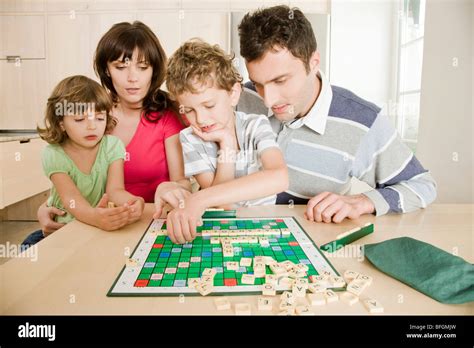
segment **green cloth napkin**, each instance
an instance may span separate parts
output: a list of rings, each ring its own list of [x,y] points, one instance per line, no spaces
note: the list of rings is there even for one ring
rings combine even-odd
[[[368,244],[364,246],[365,257],[376,267],[382,271],[432,298],[442,303],[459,304],[474,301],[474,265],[467,262],[461,258],[453,255],[427,243],[408,237],[401,237],[374,244]]]

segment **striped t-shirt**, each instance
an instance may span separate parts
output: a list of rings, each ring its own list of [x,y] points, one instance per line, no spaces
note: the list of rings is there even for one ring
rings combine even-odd
[[[235,112],[235,124],[238,144],[240,151],[234,155],[232,154],[224,154],[223,159],[228,160],[235,161],[235,173],[234,177],[237,178],[257,172],[263,168],[260,159],[261,153],[265,150],[272,147],[278,147],[276,141],[276,137],[271,127],[267,116],[255,114],[248,114],[241,112]],[[188,177],[206,172],[211,172],[215,173],[217,168],[217,160],[219,153],[218,145],[213,142],[206,142],[194,134],[190,126],[180,132],[180,139],[182,146],[185,169],[185,176]],[[249,201],[235,202],[237,206],[245,206],[275,204],[276,199],[276,195],[273,195]]]
[[[322,192],[327,191],[343,195],[349,193],[351,186],[351,178],[354,177],[368,184],[374,189],[363,193],[374,203],[377,216],[390,212],[401,213],[425,207],[435,200],[436,194],[436,184],[429,171],[425,170],[409,148],[405,145],[387,117],[376,105],[364,100],[348,90],[330,85],[324,74],[319,74],[322,85],[320,94],[312,108],[305,117],[282,123],[274,117],[269,118],[288,167],[289,189],[277,196],[277,204],[306,204],[309,199]],[[256,92],[245,88],[243,94],[245,103],[237,105],[237,109],[248,112],[261,112],[263,102]]]

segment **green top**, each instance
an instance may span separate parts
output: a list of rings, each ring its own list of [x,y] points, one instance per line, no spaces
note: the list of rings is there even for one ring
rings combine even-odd
[[[105,192],[108,169],[109,165],[116,160],[125,158],[125,147],[121,140],[114,136],[106,135],[101,139],[98,152],[94,163],[89,174],[82,173],[73,161],[64,151],[60,145],[50,144],[43,150],[42,157],[43,170],[49,179],[53,173],[66,173],[72,179],[84,198],[88,201],[91,206],[95,207]],[[73,220],[75,217],[66,211],[57,191],[53,185],[47,205],[52,206],[67,212],[64,216],[56,216],[56,221],[60,223],[67,223]]]

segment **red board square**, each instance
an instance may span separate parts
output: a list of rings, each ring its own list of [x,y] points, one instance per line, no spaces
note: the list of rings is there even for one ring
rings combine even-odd
[[[284,222],[284,220],[282,219],[276,219],[275,222]]]
[[[153,248],[162,248],[163,246],[163,244],[155,244],[154,243]]]
[[[290,241],[292,242],[288,242],[288,245],[293,246],[298,246],[299,245],[298,242],[294,241]]]
[[[148,284],[149,280],[137,280],[134,285],[136,287],[146,287]]]
[[[229,279],[224,279],[224,285],[227,286],[236,286],[237,284],[237,280],[234,278],[227,278]]]
[[[221,220],[220,223],[223,224],[228,224],[228,220]]]

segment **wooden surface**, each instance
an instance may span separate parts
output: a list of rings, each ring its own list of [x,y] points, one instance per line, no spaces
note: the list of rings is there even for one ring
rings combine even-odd
[[[78,222],[73,222],[40,243],[37,249],[37,262],[27,258],[15,258],[0,266],[0,313],[7,314],[164,314],[190,315],[203,314],[234,314],[231,310],[219,312],[215,309],[214,297],[168,297],[110,298],[105,296],[124,264],[126,251],[132,252],[151,220],[153,205],[147,204],[144,216],[140,221],[117,232],[105,232]],[[340,273],[350,269],[372,276],[374,280],[372,285],[361,295],[361,299],[367,297],[375,298],[383,304],[386,314],[442,314],[465,315],[474,313],[474,304],[454,305],[441,304],[377,270],[366,260],[356,253],[356,245],[373,243],[402,236],[409,236],[432,244],[448,252],[457,254],[469,262],[474,262],[473,249],[473,205],[434,205],[424,210],[402,215],[389,215],[376,218],[370,215],[354,221],[348,220],[339,225],[310,223],[302,218],[303,206],[274,206],[247,208],[238,211],[238,217],[265,216],[295,216],[308,233],[318,245],[331,241],[339,233],[368,222],[375,222],[375,232],[345,248],[329,259]],[[351,306],[340,301],[335,303],[313,307],[315,314],[368,314],[361,302]],[[270,314],[257,311],[257,296],[229,296],[231,303],[246,302],[251,304],[253,314]],[[275,298],[273,313],[277,313],[277,302]]]

